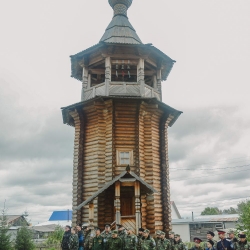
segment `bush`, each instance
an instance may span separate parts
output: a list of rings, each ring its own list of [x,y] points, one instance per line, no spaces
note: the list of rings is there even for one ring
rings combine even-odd
[[[16,239],[15,244],[15,250],[34,250],[35,248],[35,246],[32,240],[32,234],[30,230],[29,230],[27,226],[23,226],[18,230]]]

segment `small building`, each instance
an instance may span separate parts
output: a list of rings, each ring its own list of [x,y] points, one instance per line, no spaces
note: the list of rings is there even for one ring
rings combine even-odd
[[[186,242],[192,241],[194,237],[198,237],[203,240],[206,240],[206,235],[207,231],[211,231],[215,232],[215,239],[218,237],[216,231],[217,233],[217,229],[226,229],[235,228],[239,218],[239,214],[223,214],[221,215],[214,215],[198,216],[193,219],[173,219],[172,221],[172,225],[173,231],[180,234],[183,241]]]

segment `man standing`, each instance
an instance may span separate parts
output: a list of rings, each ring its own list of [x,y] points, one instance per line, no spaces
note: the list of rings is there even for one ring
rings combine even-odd
[[[185,247],[185,245],[182,241],[179,234],[175,234],[174,237],[174,244],[172,249],[175,250],[183,250],[187,249]]]
[[[122,239],[123,241],[124,239],[124,238],[126,235],[126,230],[123,225],[119,224],[117,224],[118,230],[118,237]]]
[[[226,238],[225,236],[226,232],[222,230],[216,230],[218,231],[218,235],[220,239],[220,241],[218,241],[217,245],[216,249],[217,247],[217,250],[234,250],[231,247],[231,241],[227,239]]]
[[[79,248],[79,243],[77,231],[75,227],[72,227],[71,229],[71,233],[69,245],[69,249],[72,250],[78,250]]]
[[[239,236],[239,240],[236,244],[236,249],[239,250],[250,250],[250,244],[247,242],[245,233],[241,232],[238,236]]]
[[[161,231],[159,230],[156,231],[155,241],[156,247],[157,245],[158,241],[160,241],[161,237]],[[156,248],[156,249],[157,249],[158,248]]]
[[[174,237],[175,233],[172,231],[170,231],[169,234],[169,239],[171,247],[171,250],[173,248],[174,244],[175,240],[174,242]]]
[[[202,248],[200,244],[202,241],[200,238],[196,237],[194,239],[195,246],[190,249],[193,250],[204,250],[204,248]]]
[[[94,238],[93,237],[92,250],[104,250],[104,240],[102,236],[101,235],[101,230],[100,228],[96,228],[95,233],[96,234]]]
[[[137,250],[137,238],[132,232],[132,228],[128,227],[127,229],[127,233],[124,238],[124,243],[123,241],[124,248],[122,249],[127,250]]]
[[[171,250],[171,245],[169,240],[165,238],[165,232],[162,232],[161,230],[160,237],[160,241],[159,239],[156,245],[156,249],[159,250]]]
[[[141,245],[144,229],[143,228],[139,228],[138,231],[137,240],[138,238],[137,250],[141,250]]]
[[[108,240],[112,237],[111,229],[110,228],[110,224],[105,224],[105,228],[103,233],[102,231],[101,237],[102,236],[104,240],[104,249],[107,250],[107,244]]]
[[[84,237],[83,232],[81,226],[83,225],[79,224],[76,226],[77,234],[78,234],[79,248],[78,250],[83,250],[84,241]]]
[[[110,250],[121,250],[123,246],[122,241],[118,236],[118,231],[114,230],[112,233],[112,237],[108,240],[107,245],[107,249]]]
[[[95,233],[93,224],[89,224],[86,230],[86,234],[84,244],[84,250],[91,250],[93,241],[94,236],[95,238]]]
[[[143,233],[143,236],[141,244],[141,250],[154,250],[156,245],[155,242],[155,241],[150,235],[150,231],[147,229],[145,229]]]
[[[228,238],[231,242],[231,248],[234,249],[236,248],[236,244],[238,241],[236,237],[235,236],[234,230],[230,229],[228,232],[228,234],[229,238]]]
[[[211,240],[214,242],[214,246],[216,249],[217,241],[215,240],[214,239],[215,234],[211,231],[208,231],[207,234],[207,240]]]
[[[67,250],[71,249],[69,248],[70,240],[71,232],[71,228],[68,224],[66,227],[65,225],[65,231],[62,239],[61,246],[62,250]]]

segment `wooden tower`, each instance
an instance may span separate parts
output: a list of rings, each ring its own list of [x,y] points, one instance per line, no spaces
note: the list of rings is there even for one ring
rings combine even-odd
[[[62,108],[63,122],[75,128],[73,176],[73,224],[91,221],[101,227],[108,223],[129,225],[133,227],[136,234],[139,227],[149,228],[153,234],[156,230],[163,230],[167,233],[171,228],[171,215],[168,156],[168,140],[167,129],[174,124],[181,112],[167,105],[162,102],[161,82],[167,79],[175,61],[155,47],[150,44],[143,44],[130,23],[127,16],[127,11],[133,0],[108,0],[114,11],[114,15],[99,43],[81,52],[71,56],[72,76],[82,82],[81,102]]]

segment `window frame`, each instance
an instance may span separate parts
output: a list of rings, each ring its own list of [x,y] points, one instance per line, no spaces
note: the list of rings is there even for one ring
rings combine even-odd
[[[129,164],[131,167],[134,164],[133,159],[133,150],[125,149],[117,149],[116,152],[116,160],[117,166],[127,166]],[[129,153],[129,163],[121,164],[121,153]]]

